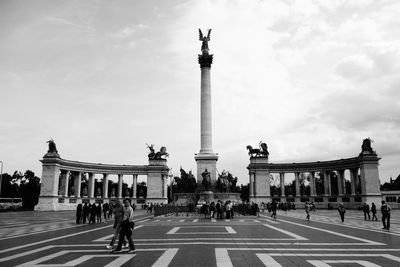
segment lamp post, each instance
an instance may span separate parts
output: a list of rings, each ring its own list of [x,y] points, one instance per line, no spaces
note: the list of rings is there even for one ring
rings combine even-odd
[[[0,198],[1,196],[1,191],[2,183],[2,179],[3,165],[3,161],[0,161],[1,165],[0,174]]]

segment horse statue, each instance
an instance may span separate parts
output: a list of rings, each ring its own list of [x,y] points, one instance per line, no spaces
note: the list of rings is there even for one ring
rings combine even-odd
[[[58,153],[55,142],[54,141],[51,137],[50,140],[49,140],[45,143],[48,143],[48,153]]]
[[[205,170],[202,174],[202,179],[203,177],[202,184],[206,190],[210,190],[209,189],[211,185],[211,180],[210,173],[206,168]]]
[[[368,137],[369,138],[364,139],[361,147],[362,151],[361,151],[360,155],[365,154],[369,154],[376,155],[376,153],[372,148],[371,144],[373,141],[372,139]]]

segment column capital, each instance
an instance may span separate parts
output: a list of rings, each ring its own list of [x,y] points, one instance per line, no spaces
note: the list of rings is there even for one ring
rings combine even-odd
[[[200,68],[211,68],[211,66],[213,59],[213,55],[207,54],[201,54],[203,55],[198,55],[198,61],[200,65]]]

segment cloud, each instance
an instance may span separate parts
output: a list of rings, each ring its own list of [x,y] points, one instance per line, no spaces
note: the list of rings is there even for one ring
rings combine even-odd
[[[365,54],[359,55],[352,55],[344,58],[339,61],[335,68],[336,73],[337,73],[343,77],[346,78],[362,80],[373,74],[375,70],[375,65],[374,61]]]

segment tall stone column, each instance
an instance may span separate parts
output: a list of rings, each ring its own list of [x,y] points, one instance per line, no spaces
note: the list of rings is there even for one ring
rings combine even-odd
[[[132,189],[132,195],[133,193],[132,198],[135,199],[136,199],[136,197],[137,191],[136,193],[137,187],[137,179],[138,175],[137,174],[133,174],[133,178]]]
[[[201,108],[200,113],[201,129],[200,133],[201,139],[201,143],[200,152],[194,156],[197,163],[197,182],[202,183],[202,174],[206,169],[210,174],[211,184],[214,185],[217,179],[216,168],[216,163],[218,159],[218,155],[213,152],[212,143],[212,112],[211,89],[210,69],[214,57],[208,53],[208,45],[209,37],[203,40],[202,54],[198,56],[198,60],[201,70]],[[207,45],[203,45],[205,41]]]
[[[285,197],[285,173],[280,173],[280,181],[281,193],[281,197]]]
[[[103,174],[103,193],[102,197],[104,198],[108,198],[108,174]]]
[[[123,178],[123,174],[118,174],[118,198],[122,198],[123,197],[122,192]]]
[[[89,178],[88,189],[89,193],[88,191],[89,198],[94,198],[94,191],[95,187],[94,189],[95,182],[94,175],[93,173],[89,173]]]

